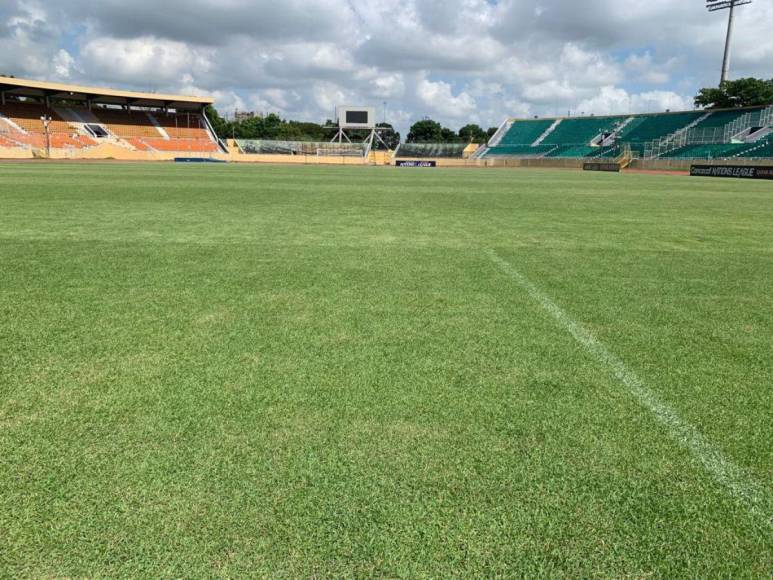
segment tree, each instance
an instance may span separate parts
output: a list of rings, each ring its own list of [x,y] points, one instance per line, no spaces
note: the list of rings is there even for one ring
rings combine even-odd
[[[469,124],[459,129],[459,137],[463,142],[472,143],[484,143],[489,139],[487,134],[478,124]]]
[[[487,131],[487,135],[488,139],[490,139],[498,132],[499,128],[497,127],[490,127]]]
[[[224,139],[230,137],[230,125],[219,113],[213,106],[209,105],[206,108],[205,113],[211,124],[216,134],[220,139]]]
[[[256,116],[229,121],[223,118],[214,107],[207,107],[206,113],[218,137],[242,139],[296,141],[319,142],[329,141],[336,134],[336,129],[332,128],[333,123],[330,119],[323,125],[311,122],[284,120],[279,115],[272,113],[265,116]],[[392,130],[383,133],[384,140],[394,149],[400,144],[400,134],[394,131],[392,125],[381,123],[379,127],[386,128]],[[370,130],[356,130],[347,132],[353,141],[363,141],[370,136]]]
[[[456,132],[450,129],[443,127],[441,130],[441,137],[440,142],[445,143],[454,143],[459,141],[459,137]]]
[[[407,143],[417,143],[440,142],[442,137],[442,126],[438,123],[430,119],[426,119],[417,122],[412,126],[407,137]]]
[[[768,80],[752,78],[745,78],[726,82],[718,88],[702,88],[694,101],[696,106],[711,109],[768,105],[773,104],[773,79]]]
[[[381,137],[386,143],[390,150],[394,150],[400,145],[401,136],[399,132],[395,131],[393,126],[388,123],[377,123],[377,128],[384,129],[384,131],[380,131],[379,133]],[[376,149],[383,147],[377,140],[376,145]]]
[[[326,132],[321,126],[315,123],[307,122],[289,121],[282,124],[279,129],[278,138],[282,140],[295,141],[321,141],[330,140],[329,136],[326,140]]]
[[[444,127],[439,123],[430,119],[425,119],[414,124],[411,128],[408,136],[405,142],[412,143],[455,143],[460,141],[458,134],[452,130]]]

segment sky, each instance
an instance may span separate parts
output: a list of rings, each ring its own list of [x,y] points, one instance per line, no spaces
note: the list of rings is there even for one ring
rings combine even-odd
[[[0,0],[0,73],[20,77],[121,88],[213,96],[221,112],[246,111],[275,112],[287,118],[320,122],[332,117],[335,105],[371,105],[403,132],[416,121],[430,116],[455,130],[468,123],[497,127],[508,116],[623,113],[689,109],[699,87],[718,85],[727,14],[709,14],[701,0],[329,0]],[[739,9],[730,78],[750,76],[773,78],[773,0],[757,0]]]

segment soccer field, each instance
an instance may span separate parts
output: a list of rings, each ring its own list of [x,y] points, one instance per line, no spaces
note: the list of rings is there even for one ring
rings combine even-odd
[[[526,170],[413,170],[336,167],[0,164],[0,577],[389,576],[770,577],[773,559],[773,183],[669,176]]]

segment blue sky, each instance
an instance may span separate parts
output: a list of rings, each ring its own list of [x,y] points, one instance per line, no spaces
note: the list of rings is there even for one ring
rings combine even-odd
[[[487,127],[497,125],[507,116],[639,112],[688,108],[697,89],[718,83],[726,21],[724,14],[708,14],[702,0],[653,0],[639,3],[599,0],[285,0],[281,2],[258,0],[98,0],[0,0],[0,74],[139,89],[213,95],[222,111],[256,110],[304,120],[323,121],[338,103],[372,105],[381,111],[386,100],[389,119],[404,131],[412,122],[428,115],[455,129],[472,121]],[[739,10],[732,76],[773,76],[773,0],[760,0]]]

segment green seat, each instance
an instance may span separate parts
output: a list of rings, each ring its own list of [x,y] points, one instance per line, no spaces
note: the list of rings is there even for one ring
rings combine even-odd
[[[706,119],[699,122],[695,127],[699,129],[716,128],[723,127],[737,120],[737,119],[750,112],[755,109],[741,109],[739,110],[735,110],[715,111]]]
[[[468,145],[464,143],[405,143],[400,146],[396,154],[397,158],[463,158],[463,154]]]
[[[558,145],[577,144],[589,145],[592,140],[601,134],[607,132],[611,132],[625,121],[626,117],[585,117],[581,118],[571,118],[563,119],[555,129],[541,143]]]
[[[488,157],[531,157],[544,155],[550,152],[556,146],[545,145],[541,145],[534,147],[530,145],[499,145],[489,149],[485,156]]]
[[[637,143],[642,143],[662,138],[686,127],[700,118],[706,113],[698,112],[675,113],[657,114],[638,117],[632,122],[624,128],[618,137],[618,141],[622,142]]]
[[[536,141],[554,122],[554,120],[517,120],[511,126],[498,145],[530,145]]]

